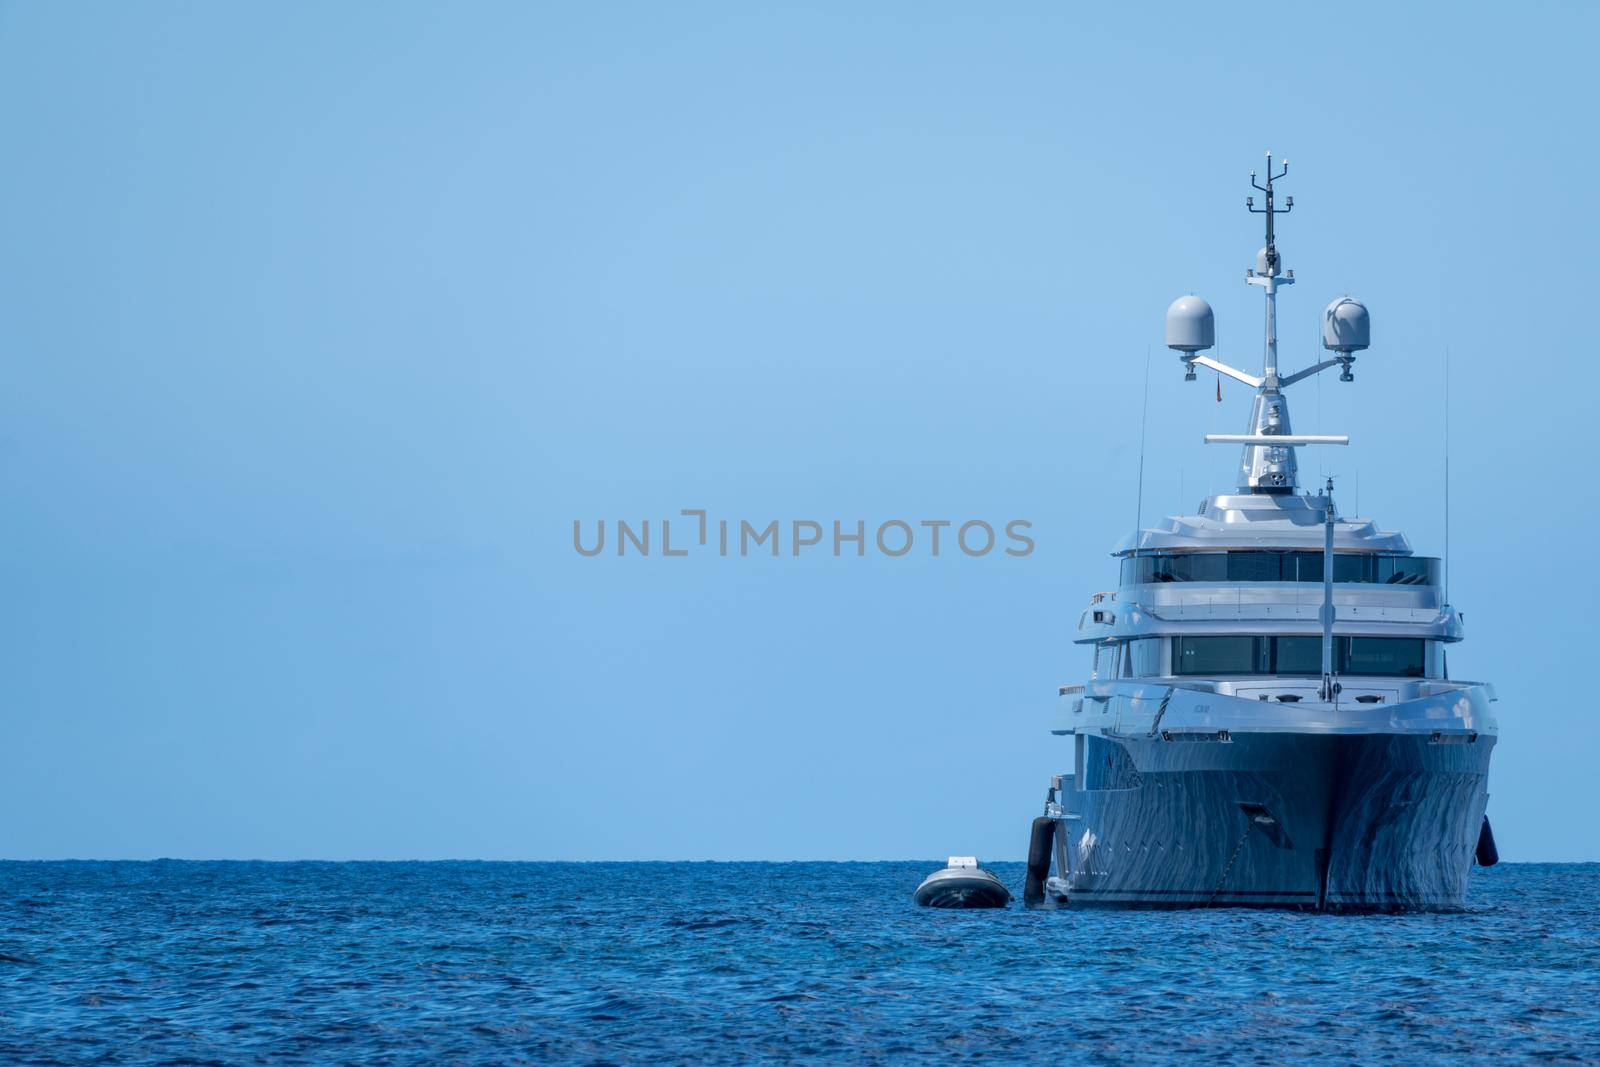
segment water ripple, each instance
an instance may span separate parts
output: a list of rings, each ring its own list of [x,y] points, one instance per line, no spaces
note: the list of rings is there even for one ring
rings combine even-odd
[[[1600,1059],[1600,865],[1507,865],[1473,875],[1470,910],[1460,915],[1343,917],[1227,910],[1150,913],[1055,911],[936,912],[912,907],[909,892],[934,864],[285,864],[156,862],[152,863],[0,863],[0,1063],[219,1063],[354,1062],[385,1064],[805,1060],[865,1062],[984,1057],[1144,1063],[1186,1054],[1236,1062],[1499,1060]],[[1001,864],[995,870],[1015,886],[1021,867]]]

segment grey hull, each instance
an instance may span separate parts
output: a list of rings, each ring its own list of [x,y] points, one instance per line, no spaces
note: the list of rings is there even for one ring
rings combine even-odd
[[[1140,735],[1083,736],[1079,774],[1067,778],[1063,788],[1065,882],[1071,904],[1147,907],[1246,905],[1321,910],[1447,910],[1461,908],[1487,801],[1486,778],[1494,736],[1374,733],[1337,735],[1254,732],[1176,740]]]

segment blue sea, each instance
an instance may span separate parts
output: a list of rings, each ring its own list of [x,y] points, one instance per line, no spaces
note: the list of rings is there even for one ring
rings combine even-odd
[[[1142,913],[1088,910],[944,912],[913,907],[910,892],[937,863],[208,863],[0,863],[0,1063],[440,1063],[884,1061],[986,1057],[1013,1061],[1152,1062],[1180,1055],[1250,1062],[1600,1059],[1600,865],[1506,865],[1472,874],[1471,907],[1465,914],[1347,917],[1231,910]],[[991,866],[1020,895],[1020,864]]]

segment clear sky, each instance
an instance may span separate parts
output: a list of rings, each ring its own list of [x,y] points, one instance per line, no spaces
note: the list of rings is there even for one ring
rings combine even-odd
[[[1056,688],[1089,672],[1071,632],[1088,595],[1115,582],[1110,551],[1135,523],[1141,387],[1152,354],[1143,513],[1151,520],[1231,485],[1237,450],[1199,444],[1202,433],[1245,430],[1245,390],[1184,381],[1159,332],[1168,301],[1195,290],[1216,306],[1223,358],[1259,361],[1261,296],[1242,282],[1261,236],[1242,199],[1266,148],[1293,161],[1279,247],[1300,281],[1280,301],[1285,367],[1312,361],[1320,308],[1346,291],[1370,305],[1376,338],[1351,384],[1297,386],[1296,429],[1352,434],[1353,446],[1304,461],[1340,475],[1341,501],[1437,555],[1443,547],[1441,366],[1452,356],[1453,598],[1468,614],[1453,673],[1497,683],[1503,735],[1493,761],[1490,812],[1508,860],[1600,860],[1594,805],[1594,549],[1596,203],[1594,4],[1276,6],[1005,5],[28,4],[0,9],[0,806],[0,856],[24,857],[761,858],[1020,857],[1051,772],[1068,769],[1068,743],[1046,732]],[[1031,520],[1031,556],[790,557],[579,556],[571,522],[661,520],[687,507],[736,520]]]

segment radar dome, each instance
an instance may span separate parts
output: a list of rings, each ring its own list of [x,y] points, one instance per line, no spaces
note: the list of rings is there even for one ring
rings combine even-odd
[[[1345,355],[1368,348],[1370,343],[1370,318],[1366,307],[1360,302],[1346,295],[1330,303],[1323,313],[1322,330],[1324,347]]]
[[[1190,355],[1213,346],[1215,342],[1215,323],[1213,310],[1205,300],[1197,296],[1189,295],[1175,300],[1167,309],[1165,324],[1165,343],[1168,347]]]
[[[1267,253],[1267,249],[1264,247],[1257,251],[1255,266],[1255,274],[1265,276],[1278,273],[1269,270],[1269,266]]]

